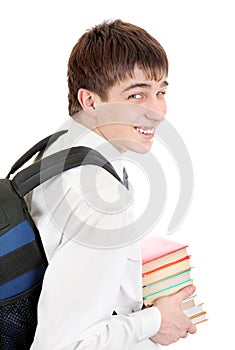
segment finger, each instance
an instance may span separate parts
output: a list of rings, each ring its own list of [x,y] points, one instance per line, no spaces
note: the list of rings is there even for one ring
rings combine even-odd
[[[188,330],[189,333],[191,334],[195,334],[197,330],[197,327],[196,326],[192,324],[192,325]]]
[[[183,288],[175,294],[175,297],[180,304],[184,299],[185,299],[192,295],[192,294],[196,292],[195,291],[196,289],[194,285],[191,285],[187,286]]]
[[[182,338],[186,338],[187,337],[189,332],[188,331],[184,331],[186,332],[180,337]]]

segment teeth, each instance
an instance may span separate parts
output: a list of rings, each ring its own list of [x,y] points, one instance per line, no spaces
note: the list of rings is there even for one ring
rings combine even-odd
[[[154,133],[154,128],[150,129],[145,129],[138,127],[136,127],[136,130],[141,133],[144,134],[151,135],[149,134],[153,135]]]

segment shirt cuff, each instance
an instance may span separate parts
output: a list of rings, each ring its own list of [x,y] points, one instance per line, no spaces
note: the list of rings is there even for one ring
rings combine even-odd
[[[137,337],[138,341],[141,341],[147,338],[149,338],[153,336],[159,331],[161,324],[161,314],[157,307],[153,306],[148,308],[138,311],[134,313],[135,315],[137,327]]]

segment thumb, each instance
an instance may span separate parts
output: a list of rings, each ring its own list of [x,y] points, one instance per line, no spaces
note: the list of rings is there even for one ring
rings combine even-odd
[[[195,291],[196,289],[194,285],[192,284],[183,288],[175,294],[175,296],[176,300],[180,303],[185,299],[192,295]]]

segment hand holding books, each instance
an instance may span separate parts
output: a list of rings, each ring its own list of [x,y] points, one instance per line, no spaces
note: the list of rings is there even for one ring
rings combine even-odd
[[[143,293],[143,302],[145,306],[150,306],[161,297],[170,295],[175,293],[188,285],[192,285],[193,281],[190,275],[192,267],[190,263],[190,256],[187,252],[187,245],[162,237],[154,237],[150,236],[143,239],[141,243],[142,265],[143,275],[142,279]],[[184,312],[192,321],[195,324],[202,322],[207,320],[206,313],[203,309],[203,303],[198,302],[195,295],[192,295],[183,302],[182,303],[181,307]]]
[[[156,306],[160,312],[162,317],[162,321],[161,326],[159,330],[155,336],[151,338],[154,342],[163,345],[168,345],[180,339],[180,338],[184,338],[189,334],[187,333],[194,334],[196,331],[196,327],[186,315],[182,312],[181,308],[181,304],[184,299],[189,297],[195,292],[195,288],[192,284],[182,289],[176,293],[172,295],[166,296],[162,298],[157,298],[153,303],[153,307]]]

